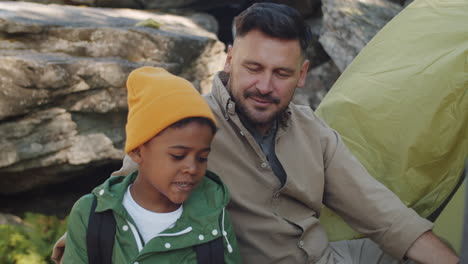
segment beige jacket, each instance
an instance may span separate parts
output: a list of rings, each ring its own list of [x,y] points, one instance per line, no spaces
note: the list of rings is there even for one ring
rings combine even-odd
[[[280,182],[269,166],[264,153],[240,121],[235,111],[235,106],[221,80],[220,75],[215,78],[211,94],[205,96],[218,121],[219,130],[212,145],[208,168],[220,176],[231,192],[231,202],[229,208],[238,240],[241,255],[245,263],[333,263],[326,233],[320,223],[319,218],[323,203],[333,209],[353,227],[379,244],[389,253],[397,258],[402,258],[409,247],[422,233],[432,228],[432,224],[401,203],[398,197],[368,174],[364,167],[351,155],[337,133],[331,129],[307,107],[289,104],[287,125],[279,128],[276,137],[276,154],[287,174],[286,184],[280,189]],[[123,167],[131,168],[135,164],[127,165]]]

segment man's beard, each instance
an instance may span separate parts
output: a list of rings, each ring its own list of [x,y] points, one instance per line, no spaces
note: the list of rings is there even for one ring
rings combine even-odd
[[[278,110],[271,113],[267,116],[259,118],[257,113],[261,111],[249,108],[246,103],[247,98],[253,96],[258,98],[262,100],[270,102],[274,104],[279,104],[281,99],[268,95],[263,95],[257,92],[258,91],[246,90],[242,95],[244,100],[240,100],[233,95],[230,89],[229,93],[236,103],[236,112],[252,125],[257,126],[264,126],[270,124],[281,117],[286,109],[286,107]]]

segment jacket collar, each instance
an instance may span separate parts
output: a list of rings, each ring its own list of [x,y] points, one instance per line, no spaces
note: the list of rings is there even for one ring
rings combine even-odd
[[[217,175],[208,170],[200,185],[191,194],[189,198],[184,204],[184,209],[182,214],[173,227],[162,232],[158,237],[170,237],[179,241],[171,249],[183,248],[198,243],[204,243],[198,239],[199,234],[211,234],[215,229],[217,233],[214,237],[226,236],[223,228],[220,228],[221,221],[224,221],[224,211],[230,199],[229,191]],[[135,223],[123,206],[122,201],[125,193],[129,185],[133,183],[138,175],[138,171],[136,171],[127,176],[115,176],[111,177],[102,184],[94,189],[92,193],[96,196],[97,201],[96,212],[111,210],[116,214],[122,217],[135,226]],[[151,239],[140,254],[150,253],[156,249],[159,251],[167,251],[163,244],[164,239]]]
[[[122,204],[123,198],[128,186],[134,182],[139,172],[136,171],[127,176],[115,176],[111,177],[107,180],[101,185],[95,188],[92,193],[94,194],[97,200],[96,212],[102,212],[110,209],[120,214],[127,215],[127,214]]]
[[[219,214],[219,210],[226,206],[230,199],[228,190],[217,175],[209,171],[207,171],[205,176],[200,184],[191,194],[188,200],[184,204],[184,212],[186,211],[192,213],[196,218],[211,214],[208,210],[216,210]],[[102,212],[110,209],[119,213],[124,209],[122,203],[124,195],[129,185],[133,183],[138,175],[138,171],[136,171],[127,176],[115,176],[111,177],[102,184],[94,189],[93,192],[97,199],[96,212]],[[198,209],[193,211],[189,208],[202,208],[209,204],[214,203],[210,200],[215,198],[218,203],[215,207],[209,206],[200,212]]]
[[[235,102],[231,97],[226,86],[229,79],[229,74],[221,71],[216,74],[213,81],[213,84],[211,93],[218,104],[222,112],[223,116],[227,119],[231,116],[237,115],[235,111]]]

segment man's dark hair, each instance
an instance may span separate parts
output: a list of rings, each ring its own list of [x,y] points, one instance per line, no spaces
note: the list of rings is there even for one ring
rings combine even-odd
[[[234,18],[233,32],[234,38],[240,36],[242,37],[252,30],[258,30],[269,36],[280,39],[299,40],[302,52],[305,53],[309,42],[311,38],[311,30],[297,10],[291,7],[282,4],[266,3],[255,3],[240,14]]]

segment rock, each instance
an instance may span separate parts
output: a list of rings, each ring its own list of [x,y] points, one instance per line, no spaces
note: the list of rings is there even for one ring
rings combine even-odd
[[[403,6],[406,7],[414,1],[412,0],[407,0],[403,2]]]
[[[95,131],[79,134],[79,127],[72,119],[71,114],[64,109],[58,108],[51,108],[46,110],[35,112],[15,122],[7,122],[0,124],[0,134],[4,135],[0,142],[4,150],[0,155],[0,169],[1,173],[0,182],[0,194],[7,194],[19,192],[50,183],[60,182],[69,179],[67,175],[80,169],[80,165],[90,166],[94,163],[98,163],[108,160],[119,160],[124,156],[123,151],[114,147],[111,139],[103,133],[99,133]]]
[[[0,2],[0,31],[7,35],[1,39],[0,46],[1,50],[16,51],[34,51],[42,54],[49,53],[65,54],[77,58],[118,58],[123,60],[120,64],[131,63],[137,63],[133,67],[145,64],[157,64],[168,67],[175,73],[183,76],[193,81],[206,79],[212,77],[213,73],[207,71],[213,67],[220,68],[224,62],[224,45],[218,41],[214,32],[208,31],[217,29],[216,21],[209,15],[197,13],[192,13],[186,17],[167,14],[125,9],[92,8],[15,2]],[[134,25],[146,19],[152,19],[162,25],[160,29],[145,27],[135,27]],[[207,65],[195,70],[191,67],[197,64]]]
[[[310,18],[306,20],[306,21],[310,28],[312,34],[312,38],[306,51],[306,57],[310,60],[310,64],[309,68],[313,68],[318,66],[330,60],[330,58],[324,49],[319,41],[321,30],[323,26],[323,16],[320,14]]]
[[[0,225],[24,225],[24,223],[20,217],[10,214],[0,213]]]
[[[405,5],[405,0],[387,0],[387,1],[398,4],[398,5],[403,6]]]
[[[304,87],[297,89],[293,98],[293,103],[303,105],[308,105],[315,110],[318,106],[321,101],[333,85],[336,80],[337,80],[341,73],[333,61],[329,60],[329,61],[322,64],[316,67],[311,69],[307,74],[306,81]]]
[[[307,17],[311,16],[316,13],[320,9],[321,1],[319,0],[277,0],[272,2],[283,4],[290,6],[294,8],[300,12],[302,16]],[[257,0],[253,2],[266,2],[264,1],[260,1]]]
[[[30,0],[27,2],[34,2],[44,4],[76,5],[80,6],[101,7],[123,8],[144,9],[173,9],[190,8],[199,10],[202,9],[206,9],[207,7],[231,5],[235,4],[239,1],[237,0],[167,0]]]
[[[3,135],[1,139],[0,144],[5,151],[1,151],[0,167],[8,167],[20,161],[33,159],[51,154],[72,146],[72,143],[68,140],[77,135],[76,125],[71,119],[71,115],[63,109],[55,108],[50,109],[33,113],[27,117],[15,122],[5,122],[0,124],[0,134]],[[20,169],[28,169],[29,167],[23,167]]]
[[[98,174],[103,167],[109,168],[121,162],[125,137],[124,130],[127,112],[125,81],[130,70],[146,65],[162,66],[173,73],[189,79],[200,91],[209,91],[214,74],[221,69],[225,59],[224,46],[210,30],[215,29],[207,15],[192,13],[186,17],[175,15],[135,10],[64,6],[17,2],[0,2],[0,85],[0,145],[3,150],[0,154],[0,194],[11,194],[23,192],[46,185],[67,181],[75,177]],[[160,28],[148,27],[137,27],[133,25],[150,18],[160,24]]]
[[[402,7],[394,3],[381,0],[370,0],[366,1],[352,0],[323,0],[322,5],[322,9],[324,16],[323,29],[319,40],[325,50],[339,68],[342,73],[358,53],[385,24],[401,11]]]

